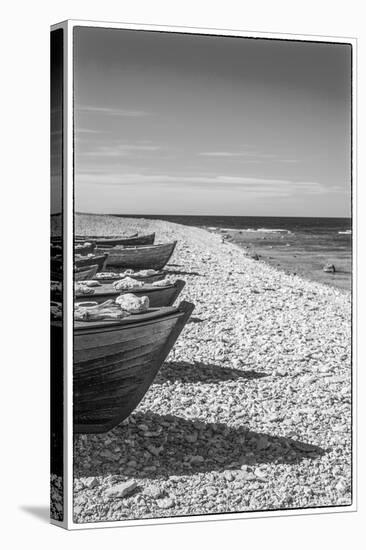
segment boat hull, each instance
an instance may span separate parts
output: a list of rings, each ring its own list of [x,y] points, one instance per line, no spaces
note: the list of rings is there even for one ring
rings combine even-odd
[[[82,243],[86,241],[91,241],[95,242],[97,240],[105,240],[109,242],[111,240],[124,241],[133,238],[137,237],[139,235],[136,233],[131,233],[133,234],[123,236],[121,235],[76,235],[74,238],[75,243]]]
[[[105,284],[100,287],[95,288],[95,293],[91,295],[87,295],[75,296],[75,302],[93,302],[102,303],[112,298],[113,300],[122,294],[132,293],[138,297],[147,296],[149,300],[150,307],[154,308],[156,307],[171,306],[177,298],[185,286],[185,281],[181,280],[177,280],[174,284],[168,284],[163,287],[156,287],[149,285],[140,288],[128,290],[116,291],[112,284]]]
[[[127,238],[98,238],[94,241],[97,247],[104,247],[123,246],[150,245],[154,244],[155,238],[155,233],[144,235],[138,235]]]
[[[121,322],[87,323],[74,322],[73,371],[73,399],[74,433],[102,433],[110,430],[122,422],[137,406],[148,390],[161,366],[192,313],[194,305],[183,301],[178,308],[158,308],[148,313],[128,317]],[[54,325],[52,329],[61,332],[63,328]]]
[[[93,265],[86,268],[76,268],[74,271],[74,281],[78,281],[89,280],[93,279],[98,271],[99,267],[98,265]],[[51,281],[62,281],[62,270],[57,271],[51,270]]]
[[[97,264],[93,265],[88,268],[77,268],[74,272],[74,281],[78,281],[89,280],[93,279],[98,271],[99,267]]]
[[[98,267],[98,271],[100,271],[104,270],[108,256],[108,254],[102,254],[98,255],[94,255],[93,257],[88,257],[75,259],[74,264],[76,268],[89,267],[93,265],[97,265]]]
[[[166,265],[173,253],[176,245],[176,240],[172,243],[166,243],[157,245],[136,247],[137,248],[101,248],[100,250],[108,254],[106,265],[109,268],[119,268],[139,270],[148,269],[160,270]]]

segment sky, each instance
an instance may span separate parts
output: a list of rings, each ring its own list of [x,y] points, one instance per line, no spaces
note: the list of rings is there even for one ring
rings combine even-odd
[[[62,141],[63,127],[63,57],[62,53],[63,49],[63,30],[59,29],[51,32],[50,65],[51,70],[50,87],[50,101],[51,113],[50,122],[51,138],[50,143],[51,163],[51,191],[50,195],[51,199],[51,214],[59,214],[62,210],[63,156],[62,151],[63,141]]]
[[[75,210],[81,212],[130,214],[273,216],[350,216],[351,160],[351,51],[350,45],[277,40],[255,39],[84,27],[74,29],[74,127],[75,159]]]

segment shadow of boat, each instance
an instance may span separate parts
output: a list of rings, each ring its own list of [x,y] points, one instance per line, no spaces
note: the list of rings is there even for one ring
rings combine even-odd
[[[193,271],[177,270],[165,269],[166,275],[177,275],[196,276],[202,276],[200,273]],[[169,268],[170,266],[172,264],[169,264]]]
[[[245,379],[249,380],[262,378],[268,376],[268,374],[251,370],[243,370],[197,361],[192,363],[186,362],[165,362],[154,381],[154,384],[162,384],[169,381],[194,382],[215,383],[223,381],[231,381],[241,379]]]
[[[99,434],[75,436],[74,447],[74,477],[105,476],[129,476],[137,478],[165,478],[172,475],[185,476],[199,473],[218,472],[226,470],[240,470],[241,466],[246,465],[254,467],[269,464],[296,464],[305,459],[314,459],[325,454],[325,450],[318,446],[309,444],[286,437],[280,437],[248,430],[245,426],[236,428],[220,423],[206,423],[171,415],[161,415],[151,412],[135,412],[126,421],[108,434]],[[203,457],[200,461],[192,461],[191,457]]]

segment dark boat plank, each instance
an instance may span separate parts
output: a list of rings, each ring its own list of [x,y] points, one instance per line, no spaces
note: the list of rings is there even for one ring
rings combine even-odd
[[[125,341],[121,340],[120,342],[117,341],[108,345],[104,345],[99,347],[94,346],[74,352],[74,362],[75,366],[82,364],[87,368],[87,364],[91,362],[98,361],[104,358],[112,357],[119,352],[123,344],[123,351],[126,355],[126,361],[128,358],[128,354],[134,350],[140,349],[148,351],[154,344],[156,340],[167,334],[167,333],[171,327],[171,325],[164,330],[156,331],[150,336],[137,339],[137,338]]]
[[[85,267],[89,267],[93,265],[98,265],[98,270],[100,271],[104,270],[107,260],[108,256],[107,252],[102,254],[94,255],[90,257],[84,256],[86,257],[83,257],[75,258],[74,262],[74,266],[77,268]]]
[[[88,360],[100,358],[110,353],[112,354],[119,350],[121,345],[125,345],[124,349],[133,349],[134,345],[136,347],[153,343],[162,334],[166,334],[175,322],[175,320],[164,322],[164,327],[160,324],[139,336],[135,335],[131,332],[126,333],[118,340],[119,333],[116,334],[114,339],[109,341],[108,343],[101,343],[100,340],[96,341],[91,341],[88,346],[85,342],[82,343],[86,347],[81,348],[76,341],[76,346],[74,346],[74,362],[79,362],[79,357]]]
[[[95,354],[95,350],[91,350],[91,355],[92,359],[87,358],[85,353],[79,354],[81,359],[74,358],[74,373],[87,370],[90,374],[94,371],[98,372],[103,367],[111,367],[116,363],[121,362],[123,359],[126,363],[123,368],[129,368],[127,361],[140,357],[144,353],[149,353],[153,348],[157,338],[162,334],[158,333],[148,340],[144,338],[140,340],[135,339],[135,340],[125,342],[122,351],[118,345],[115,351],[112,346],[108,351],[108,355],[104,354],[97,357]]]

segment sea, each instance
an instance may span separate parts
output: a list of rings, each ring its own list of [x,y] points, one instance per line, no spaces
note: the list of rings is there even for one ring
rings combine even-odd
[[[250,253],[256,253],[260,260],[286,272],[293,274],[347,291],[351,291],[352,281],[352,220],[348,218],[274,217],[211,216],[165,215],[144,215],[134,216],[128,215],[128,217],[155,219],[160,219],[185,225],[199,227],[222,235],[224,242],[229,241],[238,245]],[[322,269],[327,265],[335,266],[335,272],[326,272]]]

